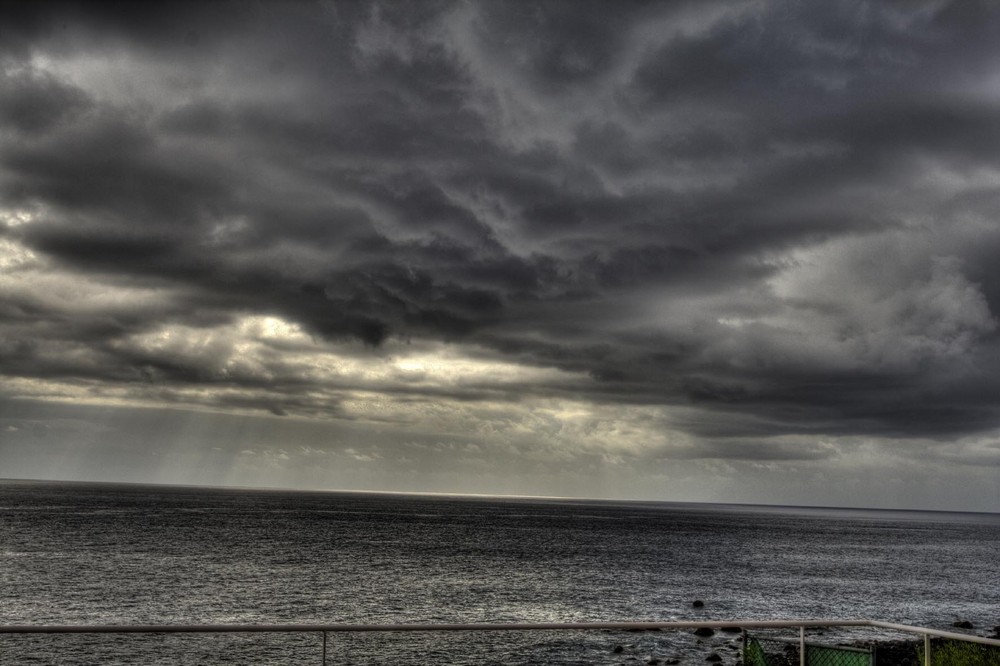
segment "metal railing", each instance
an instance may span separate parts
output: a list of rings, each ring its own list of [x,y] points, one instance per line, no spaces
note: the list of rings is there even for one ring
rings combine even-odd
[[[105,634],[232,633],[313,633],[322,635],[322,664],[327,664],[327,638],[330,633],[404,632],[586,631],[593,630],[675,630],[729,627],[740,627],[744,632],[748,629],[765,629],[798,628],[800,666],[806,666],[806,629],[842,627],[880,628],[923,636],[924,644],[923,654],[924,666],[931,666],[931,637],[983,644],[1000,648],[1000,640],[996,639],[914,626],[862,619],[816,619],[812,620],[722,620],[700,621],[535,623],[468,623],[360,624],[228,624],[92,625],[0,625],[0,634]]]

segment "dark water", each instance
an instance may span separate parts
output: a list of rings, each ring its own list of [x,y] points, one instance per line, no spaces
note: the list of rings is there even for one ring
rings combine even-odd
[[[0,482],[0,624],[85,623],[260,623],[543,622],[700,619],[869,618],[941,628],[964,618],[983,628],[1000,625],[1000,515],[758,508],[699,505],[454,498],[101,485]],[[708,648],[735,662],[735,638],[721,634],[700,645],[689,634],[584,633],[331,635],[329,663],[582,663],[607,664],[673,657],[700,664]],[[319,663],[319,636],[254,634],[230,636],[0,636],[0,663],[237,663],[258,664]],[[706,601],[702,610],[691,608],[694,598]]]

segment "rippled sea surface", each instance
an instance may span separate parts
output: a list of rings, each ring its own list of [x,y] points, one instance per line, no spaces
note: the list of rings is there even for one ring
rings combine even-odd
[[[437,497],[0,481],[0,624],[539,622],[712,619],[868,618],[942,628],[961,618],[986,629],[1000,623],[1000,515]],[[675,658],[701,664],[708,649],[734,664],[738,637],[721,633],[700,643],[688,633],[547,632],[487,634],[330,634],[328,664],[616,664]],[[0,635],[0,664],[321,664],[321,636],[311,634],[165,635]]]

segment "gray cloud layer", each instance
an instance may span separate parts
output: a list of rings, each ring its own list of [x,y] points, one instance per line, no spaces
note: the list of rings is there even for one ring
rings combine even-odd
[[[352,353],[367,358],[392,341],[459,343],[477,357],[585,374],[591,381],[506,384],[506,400],[526,395],[580,395],[596,403],[695,406],[676,426],[712,441],[706,457],[724,457],[726,440],[793,435],[859,435],[948,438],[996,429],[1000,423],[998,351],[1000,224],[1000,13],[987,3],[576,2],[292,3],[21,4],[0,18],[0,202],[7,215],[0,237],[48,266],[110,289],[143,289],[143,299],[66,305],[37,288],[8,289],[0,306],[0,368],[6,376],[102,385],[219,386],[249,391],[215,399],[221,407],[245,401],[276,413],[313,413],[312,381],[292,366],[273,372],[218,375],[210,353],[194,355],[127,342],[169,324],[202,331],[257,313],[298,323],[319,341],[358,341]],[[795,446],[750,443],[743,453],[768,460],[795,457]],[[469,385],[448,397],[495,400],[496,388]],[[373,388],[432,396],[443,388],[402,388],[390,381]],[[30,213],[31,223],[15,224],[14,210]],[[806,447],[799,455],[809,460],[826,454]]]

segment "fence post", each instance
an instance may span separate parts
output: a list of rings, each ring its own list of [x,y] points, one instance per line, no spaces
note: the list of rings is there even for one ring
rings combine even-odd
[[[931,666],[931,643],[929,634],[925,633],[924,636],[924,666]]]
[[[327,632],[323,630],[322,635],[322,666],[327,666]]]
[[[800,666],[806,666],[806,655],[805,632],[805,627],[800,625],[799,640],[800,658],[799,660]]]

